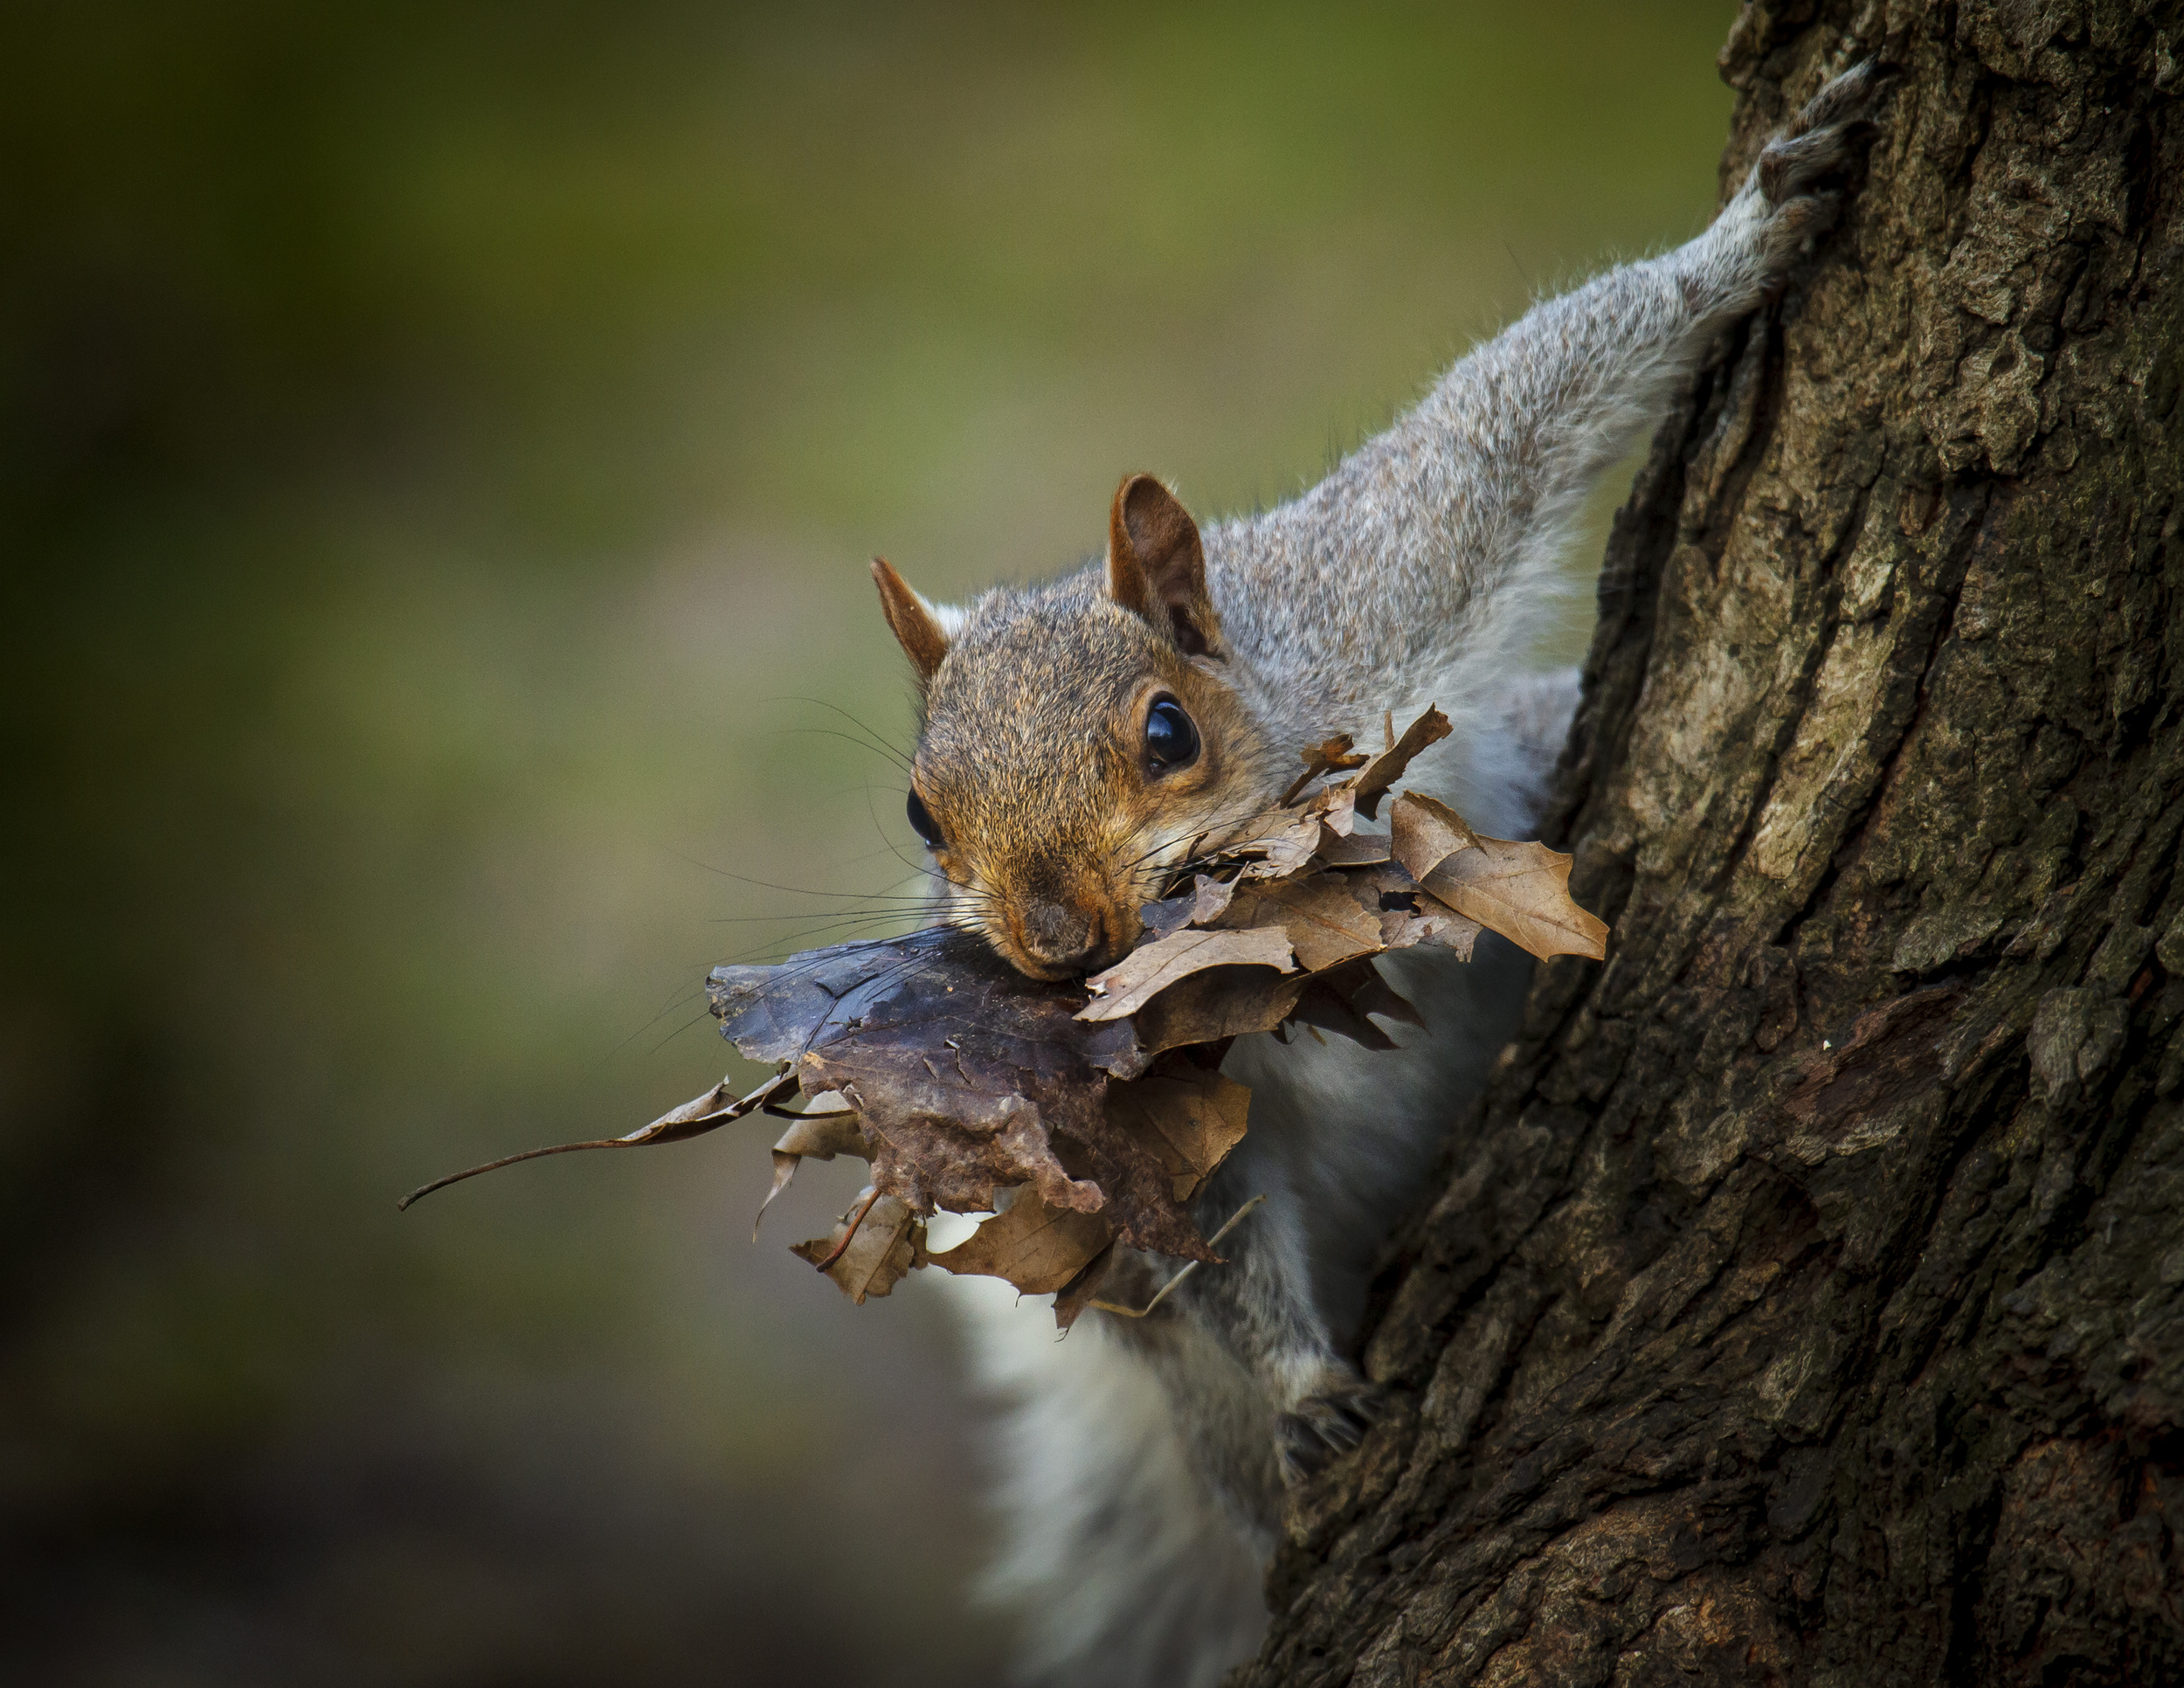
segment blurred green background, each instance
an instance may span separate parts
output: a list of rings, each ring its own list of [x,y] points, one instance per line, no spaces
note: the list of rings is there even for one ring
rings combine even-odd
[[[1095,550],[1118,475],[1156,469],[1205,516],[1289,495],[1539,290],[1704,225],[1729,101],[1712,69],[1730,5],[946,7],[86,4],[0,10],[0,718],[13,818],[0,836],[0,1678],[93,1685],[958,1683],[992,1671],[1005,1637],[963,1595],[984,1548],[980,1405],[930,1285],[854,1310],[784,1249],[847,1200],[856,1169],[812,1166],[752,1248],[768,1131],[525,1166],[394,1212],[409,1185],[508,1149],[629,1129],[711,1083],[728,1063],[695,989],[708,965],[834,937],[851,898],[900,886],[912,850],[895,773],[829,705],[902,743],[910,708],[864,568],[881,550],[931,593],[1061,566]]]

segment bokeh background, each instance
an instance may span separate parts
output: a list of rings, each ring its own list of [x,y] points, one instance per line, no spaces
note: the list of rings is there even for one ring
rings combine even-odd
[[[392,1197],[426,1176],[520,1146],[626,1130],[710,1084],[729,1063],[696,989],[708,965],[834,937],[915,861],[894,767],[910,704],[864,571],[881,550],[931,593],[1066,565],[1096,549],[1116,478],[1151,467],[1208,515],[1292,493],[1536,292],[1704,225],[1730,99],[1712,69],[1729,3],[1119,7],[86,3],[0,9],[0,1678],[79,1685],[964,1683],[992,1674],[1006,1636],[964,1594],[984,1550],[980,1403],[941,1298],[922,1283],[858,1310],[784,1251],[844,1205],[856,1170],[812,1165],[752,1247],[768,1131],[512,1169],[397,1214]]]

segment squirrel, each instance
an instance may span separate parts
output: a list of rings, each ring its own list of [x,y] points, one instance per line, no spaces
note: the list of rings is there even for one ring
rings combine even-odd
[[[1523,837],[1536,815],[1578,700],[1577,672],[1525,674],[1591,485],[1653,427],[1725,329],[1764,303],[1835,215],[1843,168],[1879,85],[1870,61],[1832,80],[1773,142],[1706,232],[1668,253],[1615,268],[1530,312],[1449,369],[1417,406],[1290,503],[1201,529],[1168,487],[1144,474],[1123,481],[1110,506],[1105,557],[1046,585],[994,588],[960,607],[925,600],[882,559],[873,564],[885,618],[916,671],[923,715],[907,810],[939,874],[941,914],[1033,979],[1069,980],[1118,961],[1140,932],[1139,911],[1197,841],[1275,808],[1306,745],[1440,705],[1455,731],[1411,778],[1486,832]],[[1267,1621],[1261,1583],[1280,1532],[1286,1489],[1358,1445],[1383,1408],[1350,1355],[1377,1251],[1419,1196],[1445,1136],[1515,1029],[1531,961],[1489,933],[1468,965],[1416,949],[1382,962],[1430,1029],[1382,1054],[1339,1041],[1239,1039],[1224,1069],[1251,1088],[1250,1131],[1199,1196],[1193,1214],[1208,1231],[1255,1195],[1266,1200],[1226,1242],[1226,1263],[1192,1274],[1150,1318],[1087,1314],[1065,1343],[995,1281],[955,1279],[979,1328],[985,1373],[1018,1399],[1003,1434],[1011,1541],[993,1583],[1027,1615],[1026,1682],[1206,1688],[1255,1649]],[[1146,1256],[1130,1263],[1149,1290],[1172,1269]]]

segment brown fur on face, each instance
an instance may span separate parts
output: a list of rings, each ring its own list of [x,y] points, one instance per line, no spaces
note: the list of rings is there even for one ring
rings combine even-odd
[[[982,933],[1003,958],[1029,977],[1059,979],[1099,970],[1126,952],[1142,929],[1138,910],[1195,838],[1228,829],[1266,799],[1275,773],[1268,744],[1226,679],[1219,656],[1186,654],[1167,606],[1193,584],[1143,594],[1127,608],[1110,594],[1111,567],[1097,566],[1041,589],[992,592],[972,607],[924,685],[925,723],[915,764],[915,786],[943,835],[935,859],[951,885],[951,917]],[[1146,712],[1163,695],[1174,697],[1192,717],[1200,742],[1195,760],[1162,771],[1151,768],[1144,750]],[[1200,575],[1192,602],[1192,643],[1220,648]],[[1121,499],[1146,477],[1125,481]]]

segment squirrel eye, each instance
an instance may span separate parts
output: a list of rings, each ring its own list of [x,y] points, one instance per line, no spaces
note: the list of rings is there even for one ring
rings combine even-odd
[[[912,790],[908,795],[907,815],[910,825],[929,848],[937,850],[943,847],[943,835],[930,812],[916,791]]]
[[[1171,697],[1162,697],[1153,703],[1148,714],[1145,732],[1145,748],[1149,762],[1156,771],[1163,771],[1186,764],[1197,756],[1200,742],[1197,730],[1182,706]]]

